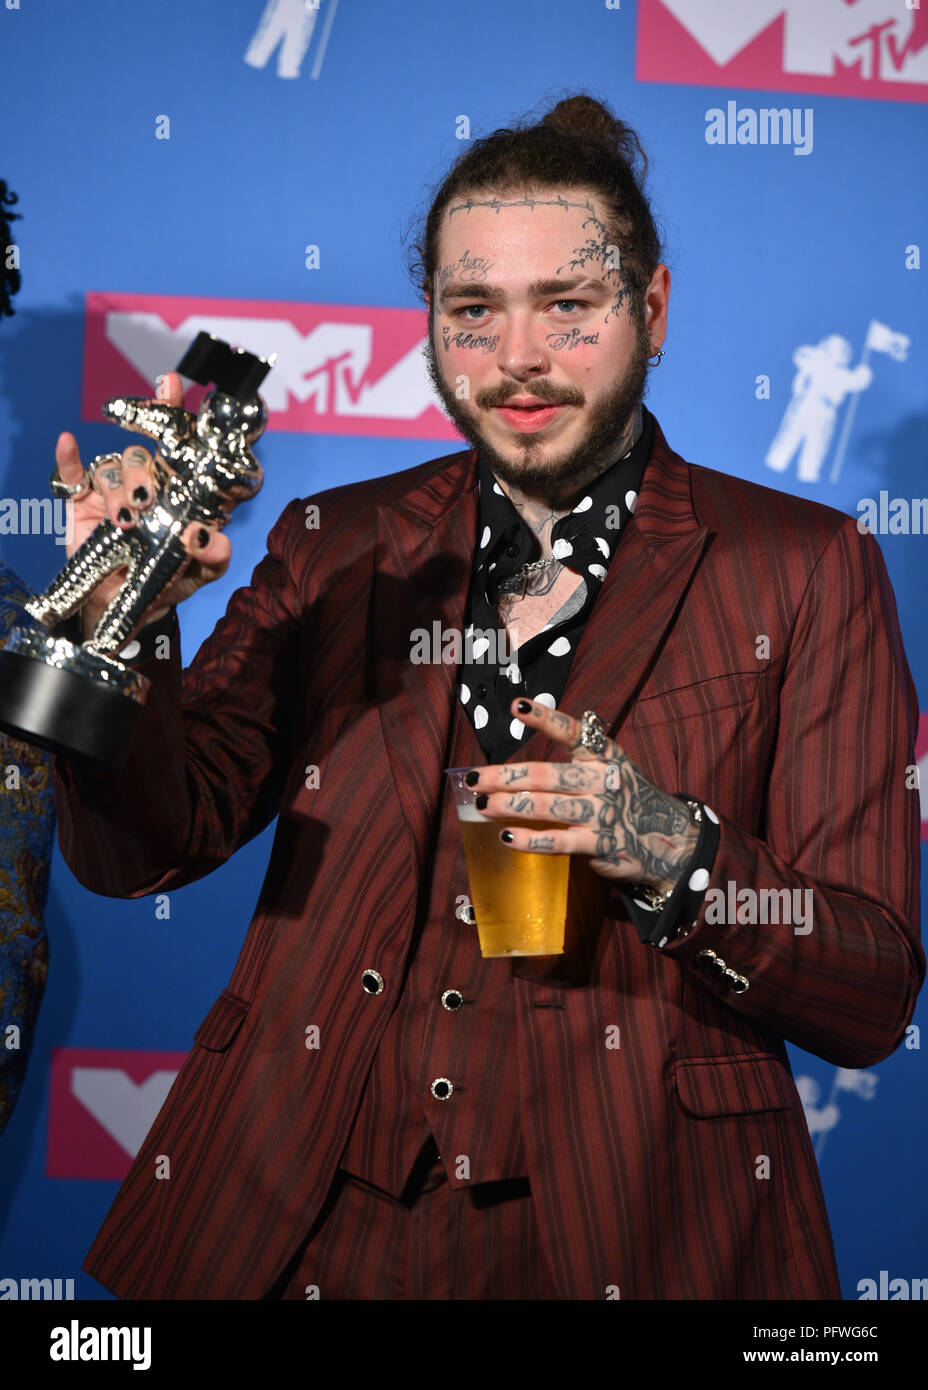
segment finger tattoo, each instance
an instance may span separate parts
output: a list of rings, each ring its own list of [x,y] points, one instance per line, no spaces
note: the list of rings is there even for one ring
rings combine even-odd
[[[565,764],[555,764],[557,771],[557,786],[559,790],[585,790],[590,785],[589,780],[590,775],[587,769],[576,763],[567,763]]]
[[[550,812],[556,819],[580,824],[592,821],[594,817],[594,808],[592,799],[573,796],[571,797],[556,797],[552,800]]]

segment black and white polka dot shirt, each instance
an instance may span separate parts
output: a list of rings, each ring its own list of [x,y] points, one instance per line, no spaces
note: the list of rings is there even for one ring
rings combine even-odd
[[[539,544],[478,451],[478,534],[466,615],[466,635],[456,688],[489,764],[502,763],[515,753],[529,730],[509,712],[511,701],[520,694],[555,709],[560,703],[576,648],[620,540],[634,510],[653,440],[654,417],[643,407],[643,428],[634,448],[592,482],[569,513],[555,522],[551,533],[552,553],[566,566],[583,576],[582,603],[569,603],[564,618],[556,614],[541,631],[513,651],[507,650],[494,603],[501,582],[539,556]],[[704,815],[696,850],[665,909],[658,914],[626,895],[626,901],[640,935],[653,944],[664,944],[696,918],[707,886],[719,839],[718,824],[711,813]]]

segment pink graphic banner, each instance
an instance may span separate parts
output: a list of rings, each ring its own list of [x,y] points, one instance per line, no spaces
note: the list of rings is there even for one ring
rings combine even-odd
[[[815,0],[639,0],[635,75],[637,80],[913,102],[928,102],[928,3],[911,9],[901,0],[829,0],[828,4]]]
[[[269,429],[293,432],[461,440],[441,408],[427,375],[422,348],[427,332],[427,316],[421,310],[286,302],[90,292],[86,297],[82,419],[100,421],[103,401],[118,395],[153,396],[156,377],[174,368],[197,333],[202,330],[263,356],[277,355],[277,362],[260,389],[269,411]],[[204,387],[191,388],[185,400],[194,410],[204,394]]]
[[[46,1176],[54,1178],[122,1180],[150,1128],[187,1054],[180,1052],[55,1048],[52,1057]]]

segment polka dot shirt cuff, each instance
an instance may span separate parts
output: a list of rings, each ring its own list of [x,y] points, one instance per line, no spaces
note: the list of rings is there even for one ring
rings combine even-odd
[[[698,918],[709,883],[720,840],[720,826],[715,811],[699,801],[703,814],[695,849],[664,908],[657,912],[642,899],[635,897],[633,889],[621,894],[639,936],[644,943],[660,949],[686,936]],[[679,792],[678,797],[697,801],[689,793]]]

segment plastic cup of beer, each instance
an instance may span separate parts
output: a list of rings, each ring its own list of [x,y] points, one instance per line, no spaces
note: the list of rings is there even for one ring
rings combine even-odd
[[[470,768],[446,769],[454,794],[461,827],[472,903],[483,957],[554,955],[564,953],[564,944],[570,855],[513,850],[498,839],[506,822],[482,815],[476,808],[477,789],[466,785],[465,778]],[[562,827],[556,822],[516,818],[511,824],[550,831]]]

